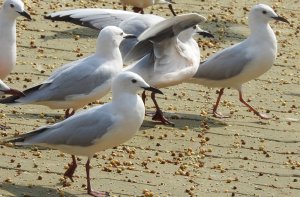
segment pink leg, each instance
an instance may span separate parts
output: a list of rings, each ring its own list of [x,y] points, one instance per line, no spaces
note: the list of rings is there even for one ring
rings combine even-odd
[[[156,100],[155,97],[155,93],[152,92],[151,95],[152,100],[155,105],[156,109],[156,111],[153,117],[152,116],[152,120],[159,121],[164,124],[168,125],[172,125],[174,126],[175,124],[169,121],[164,117],[163,113],[158,105]]]
[[[88,158],[88,159],[85,166],[86,167],[86,171],[87,185],[87,193],[92,196],[96,197],[109,196],[109,193],[107,192],[98,192],[92,191],[90,181],[90,158]]]
[[[64,174],[64,177],[66,177],[70,178],[71,181],[74,182],[73,177],[73,175],[77,167],[76,158],[73,154],[72,156],[72,163],[68,164],[69,166],[69,167]]]
[[[218,113],[217,109],[219,105],[221,97],[222,96],[224,92],[224,88],[221,88],[219,91],[219,93],[216,103],[213,108],[213,116],[219,118],[228,118],[228,116],[221,115],[223,114],[219,112]]]
[[[146,98],[146,91],[143,91],[142,95],[142,99],[145,106]]]
[[[251,110],[249,111],[253,111],[255,115],[256,115],[263,119],[270,119],[272,118],[263,113],[261,113],[256,110],[245,101],[242,96],[242,92],[243,91],[239,90],[239,100]]]

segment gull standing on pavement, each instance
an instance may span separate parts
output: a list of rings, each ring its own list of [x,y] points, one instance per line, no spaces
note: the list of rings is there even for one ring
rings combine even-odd
[[[200,51],[197,43],[192,36],[196,33],[203,35],[213,37],[210,33],[201,29],[196,25],[206,20],[204,17],[197,14],[190,14],[180,15],[167,19],[157,16],[148,14],[146,15],[117,10],[103,9],[75,9],[77,10],[60,11],[46,16],[47,19],[55,20],[66,21],[85,26],[100,29],[111,23],[122,28],[125,32],[139,36],[138,39],[125,40],[121,43],[120,48],[125,63],[128,64],[135,62],[124,69],[137,73],[143,77],[150,85],[161,88],[179,84],[193,76],[197,70],[200,62]],[[163,115],[156,101],[153,92],[152,99],[156,107],[156,112],[152,120],[158,120],[165,124],[172,124]]]
[[[21,97],[25,95],[17,90],[9,88],[6,84],[4,84],[2,80],[6,78],[10,73],[14,67],[16,63],[16,20],[18,16],[23,16],[30,20],[32,20],[30,16],[24,9],[24,3],[20,0],[5,0],[0,10],[0,94],[10,94]],[[0,125],[1,129],[6,129],[6,126]]]
[[[63,121],[50,126],[46,126],[29,133],[17,137],[11,140],[5,140],[8,142],[14,142],[18,145],[35,145],[53,148],[72,155],[73,161],[64,175],[73,181],[73,174],[77,166],[75,155],[89,157],[86,164],[87,190],[88,194],[95,196],[103,195],[107,196],[109,194],[104,192],[98,193],[93,191],[90,182],[90,160],[96,152],[102,151],[119,145],[131,139],[138,131],[144,119],[145,109],[142,99],[137,95],[137,91],[141,89],[147,90],[162,94],[161,91],[150,86],[137,74],[130,72],[122,72],[115,77],[112,83],[112,101],[101,106],[97,106],[79,113]],[[74,87],[80,88],[78,85]]]
[[[243,84],[260,76],[270,69],[275,60],[277,52],[277,41],[274,33],[269,24],[269,21],[274,20],[290,23],[286,19],[277,15],[272,8],[264,4],[257,4],[251,10],[249,16],[249,20],[250,34],[248,38],[242,42],[227,48],[209,57],[204,63],[200,64],[196,74],[194,76],[189,82],[195,83],[211,87],[221,87],[217,101],[213,109],[213,113],[215,117],[225,117],[217,111],[218,106],[225,87],[231,87],[237,89],[239,93],[239,100],[258,116],[264,119],[270,119],[267,115],[257,111],[244,100],[242,94],[242,84]]]
[[[126,10],[126,5],[130,5],[133,6],[133,10],[134,12],[144,14],[144,10],[143,9],[156,4],[168,4],[168,6],[173,15],[176,16],[176,14],[174,10],[173,11],[172,3],[175,3],[171,0],[120,0],[123,6],[123,9]]]
[[[5,0],[0,10],[0,79],[3,79],[2,80],[8,76],[14,67],[16,63],[16,20],[18,16],[23,16],[30,20],[31,20],[31,18],[29,14],[24,10],[24,3],[20,0]]]
[[[65,115],[66,118],[74,114],[75,110],[106,95],[111,90],[111,81],[114,76],[122,70],[123,63],[119,47],[120,42],[125,38],[131,38],[135,36],[124,33],[122,29],[114,26],[108,26],[101,30],[97,39],[96,48],[96,52],[88,57],[66,64],[57,70],[46,80],[39,85],[28,89],[24,91],[26,96],[21,98],[14,96],[9,97],[0,101],[0,103],[4,103],[8,104],[13,103],[45,105],[54,109],[67,109]]]

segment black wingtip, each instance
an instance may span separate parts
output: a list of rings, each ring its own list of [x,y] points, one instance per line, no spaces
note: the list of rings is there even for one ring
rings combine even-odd
[[[16,143],[21,143],[26,141],[27,139],[37,135],[44,132],[48,130],[49,127],[43,127],[36,130],[35,130],[31,132],[23,134],[20,135],[15,137],[9,138],[0,142],[3,144],[6,144],[11,143],[15,144]]]
[[[18,102],[15,100],[19,100],[18,99],[27,95],[39,89],[43,84],[41,84],[36,86],[35,86],[27,89],[22,92],[22,94],[18,95],[10,96],[6,98],[2,99],[0,99],[0,103],[5,104],[14,104]]]
[[[9,97],[1,99],[0,98],[0,103],[3,104],[13,104],[17,102],[15,101],[21,97],[19,96],[9,96]]]
[[[43,15],[44,19],[51,19],[51,15],[44,15],[44,17]]]

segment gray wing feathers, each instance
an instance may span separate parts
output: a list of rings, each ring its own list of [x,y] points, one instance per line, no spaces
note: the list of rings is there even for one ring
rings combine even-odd
[[[171,38],[178,35],[178,34],[184,30],[194,26],[206,20],[203,16],[197,14],[191,13],[193,14],[188,14],[180,15],[170,18],[161,22],[146,30],[140,35],[138,39],[139,41],[146,40],[150,40],[154,42],[159,42],[165,39]]]
[[[54,20],[71,22],[79,25],[91,27],[97,29],[101,29],[105,27],[105,26],[112,25],[118,26],[121,22],[137,15],[140,15],[135,13],[122,11],[121,10],[103,9],[92,8],[88,9],[78,9],[65,11],[61,11],[53,13],[45,17],[48,19]]]
[[[32,136],[24,141],[24,144],[40,144],[59,145],[82,146],[89,146],[93,144],[96,139],[100,139],[103,135],[107,133],[114,123],[114,118],[109,113],[105,113],[103,109],[99,113],[99,107],[96,107],[89,110],[74,115],[74,116],[67,119],[50,127],[45,131],[43,133]]]
[[[194,78],[200,78],[214,80],[222,80],[230,78],[235,76],[242,72],[245,67],[252,59],[252,57],[247,55],[249,55],[243,46],[243,43],[240,43],[224,50],[214,55],[203,63],[199,65],[199,67],[195,75],[194,74]]]
[[[160,43],[164,41],[168,40],[176,36],[183,31],[189,28],[194,26],[199,23],[206,20],[205,18],[197,14],[186,14],[184,15],[176,16],[172,18],[166,19],[168,20],[163,20],[144,31],[138,38],[139,41],[127,55],[125,58],[126,62],[135,61],[143,57],[153,51],[153,43]]]
[[[46,16],[47,19],[71,22],[83,26],[85,26],[97,29],[101,29],[109,25],[114,25],[120,27],[125,33],[129,34],[133,34],[138,37],[140,34],[150,27],[166,19],[159,16],[148,14],[144,15],[125,11],[108,9],[98,9],[77,9],[73,10],[63,11],[56,12]],[[124,39],[120,45],[120,50],[124,59],[130,50],[134,47],[137,42],[137,39]],[[125,60],[124,63],[129,64],[130,62]]]
[[[148,40],[145,40],[138,42],[126,56],[125,55],[124,61],[127,62],[133,62],[138,60],[142,58],[153,51],[153,43]]]
[[[38,90],[27,95],[23,98],[25,99],[37,101],[49,101],[64,100],[67,96],[79,94],[88,94],[97,87],[104,84],[110,80],[113,74],[108,70],[102,68],[99,61],[92,62],[87,59],[84,61],[80,62],[81,64],[66,67],[55,74],[55,77],[49,77],[51,78],[45,82]],[[84,86],[75,84],[85,84]]]

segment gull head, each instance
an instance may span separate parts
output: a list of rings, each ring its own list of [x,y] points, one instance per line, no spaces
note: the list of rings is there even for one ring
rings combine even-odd
[[[270,6],[263,4],[259,4],[254,6],[253,6],[250,12],[249,19],[252,19],[253,21],[267,23],[272,20],[283,21],[281,22],[289,23],[288,20],[282,17],[275,13],[275,12]]]
[[[151,85],[147,84],[141,76],[135,73],[129,71],[126,71],[122,72],[116,76],[114,78],[112,82],[112,90],[113,96],[117,94],[123,93],[127,93],[136,94],[140,90],[145,90],[160,94],[163,94],[160,90],[150,86]]]
[[[100,45],[104,44],[102,43],[107,43],[108,45],[112,45],[115,47],[119,47],[120,44],[123,39],[127,39],[136,38],[136,36],[129,34],[124,33],[122,29],[118,27],[114,26],[107,26],[100,31],[97,41],[99,47],[104,47]]]
[[[25,11],[24,7],[24,3],[20,0],[6,0],[3,4],[3,9],[7,15],[8,16],[14,19],[21,15],[22,16],[30,20],[31,20],[31,16]]]

